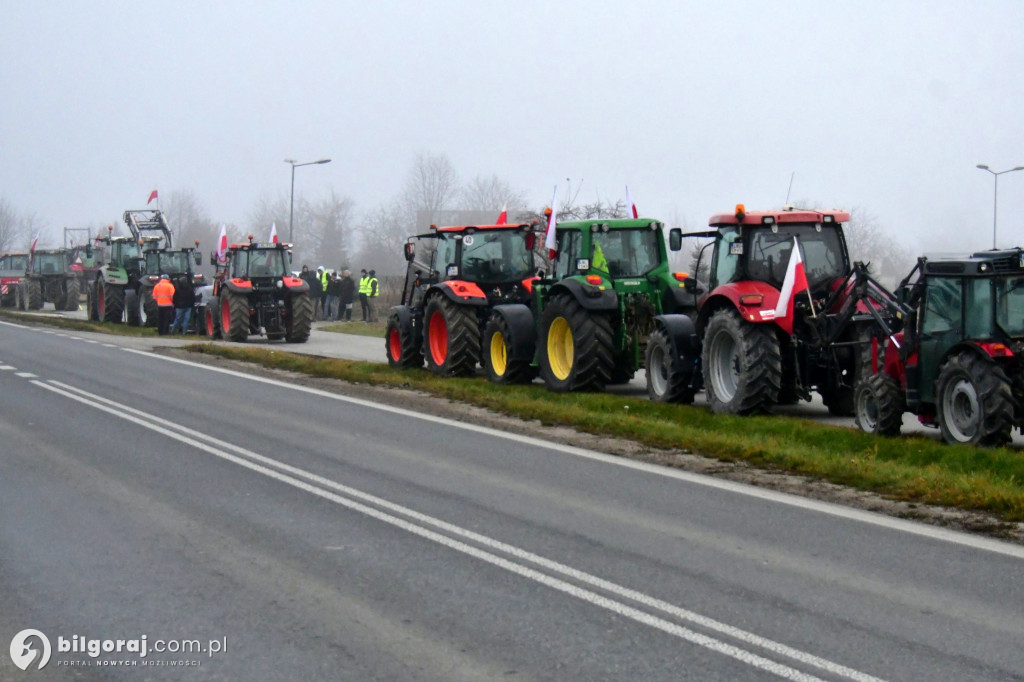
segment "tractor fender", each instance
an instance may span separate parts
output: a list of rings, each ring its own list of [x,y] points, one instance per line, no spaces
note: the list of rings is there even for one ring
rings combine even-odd
[[[485,293],[476,283],[460,280],[450,280],[433,285],[428,290],[424,301],[436,292],[440,292],[453,302],[461,305],[480,306],[487,306],[487,299]]]
[[[411,332],[414,345],[414,348],[422,350],[423,340],[422,310],[413,308],[402,304],[393,306],[389,310],[388,317],[397,316],[399,328]]]
[[[526,304],[502,304],[493,307],[492,314],[503,318],[507,325],[509,332],[509,338],[505,339],[509,359],[532,361],[535,355],[537,330],[532,311]]]
[[[657,327],[665,330],[672,345],[674,357],[677,361],[681,359],[694,360],[700,358],[701,348],[701,342],[696,330],[696,326],[691,316],[680,314],[657,315],[654,319]]]
[[[752,323],[773,322],[780,292],[769,284],[755,281],[746,281],[722,285],[714,289],[702,305],[699,317],[699,326],[703,328],[714,312],[724,307],[732,308],[738,312],[745,321]]]
[[[300,278],[288,277],[287,276],[282,278],[283,288],[293,294],[309,291],[309,284]]]
[[[252,290],[252,284],[250,280],[236,278],[226,279],[222,282],[222,287],[233,293],[238,293],[248,295]]]
[[[682,287],[674,287],[668,286],[663,297],[663,302],[662,306],[666,313],[671,314],[682,313],[686,314],[695,313],[698,308],[698,294],[691,293]]]
[[[129,282],[128,272],[122,268],[108,267],[100,268],[99,278],[101,279],[106,283],[114,285],[127,285]]]
[[[594,311],[617,311],[619,302],[617,293],[612,288],[602,289],[592,285],[585,284],[578,279],[570,278],[559,281],[553,285],[549,292],[549,297],[564,292],[570,293],[584,309]]]

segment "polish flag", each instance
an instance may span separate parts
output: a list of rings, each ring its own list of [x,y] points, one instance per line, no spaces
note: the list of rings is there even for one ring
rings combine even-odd
[[[270,241],[276,245],[279,241],[278,236],[276,228],[276,222],[274,222],[271,229],[270,234]]]
[[[31,244],[30,248],[30,252],[34,252],[35,249],[37,245],[39,237],[39,234],[37,233],[34,238]]]
[[[503,207],[503,208],[499,215],[495,224],[498,225],[507,225],[507,202]]]
[[[556,228],[556,216],[557,210],[556,206],[557,192],[557,185],[555,186],[551,205],[551,213],[548,219],[548,223],[546,229],[546,235],[545,246],[549,251],[549,259],[555,259],[558,253],[557,249]]]
[[[638,213],[636,205],[630,193],[628,186],[626,186],[626,195],[627,211],[630,217],[635,219],[638,218]]]
[[[226,262],[226,254],[228,246],[226,231],[226,225],[222,223],[218,239],[217,257],[218,263],[223,264]]]
[[[148,205],[154,200],[158,198],[158,193],[156,189],[154,189],[149,196],[148,200],[147,201],[147,205]]]
[[[793,326],[793,311],[796,295],[809,289],[809,284],[806,275],[797,239],[794,235],[794,243],[775,313],[774,320],[787,333],[792,334]]]

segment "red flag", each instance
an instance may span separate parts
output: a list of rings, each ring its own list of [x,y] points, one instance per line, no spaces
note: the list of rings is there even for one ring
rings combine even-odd
[[[556,206],[557,190],[557,185],[555,186],[551,205],[551,210],[546,228],[546,236],[545,245],[549,252],[549,259],[555,259],[558,253],[557,249],[556,228],[556,216],[557,210]]]
[[[218,241],[217,257],[218,263],[222,264],[226,262],[226,254],[228,246],[226,231],[226,225],[222,224],[220,230]]]
[[[796,294],[809,290],[809,286],[797,239],[794,235],[794,244],[790,257],[775,313],[774,321],[788,333],[792,334],[793,324],[793,310]]]
[[[149,196],[149,198],[147,202],[147,205],[153,201],[153,200],[158,198],[158,193],[156,189],[154,189]]]
[[[636,205],[631,196],[628,186],[626,186],[626,193],[627,211],[630,217],[635,219],[638,218],[638,213]]]
[[[502,211],[501,211],[495,224],[498,225],[507,225],[507,202],[503,207]]]
[[[31,245],[30,250],[30,252],[34,252],[35,249],[37,245],[39,237],[39,234],[37,233],[34,238]]]
[[[276,227],[276,222],[274,222],[271,229],[270,236],[270,241],[275,244],[279,242]]]

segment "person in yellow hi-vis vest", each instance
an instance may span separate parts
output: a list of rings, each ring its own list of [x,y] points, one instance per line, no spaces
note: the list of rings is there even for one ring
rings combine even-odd
[[[358,288],[358,295],[362,310],[363,322],[368,322],[370,318],[369,298],[370,288],[370,278],[365,268],[360,270],[361,275]]]
[[[609,273],[607,261],[600,243],[595,241],[593,251],[593,258],[591,267],[594,269],[601,270],[602,272]]]
[[[369,323],[376,322],[375,311],[375,303],[374,299],[379,295],[379,282],[375,274],[375,270],[371,269],[368,276],[369,282],[369,289],[367,298],[368,302]]]

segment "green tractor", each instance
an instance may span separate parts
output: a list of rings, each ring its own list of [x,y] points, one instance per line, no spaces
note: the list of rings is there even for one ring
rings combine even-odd
[[[912,412],[923,425],[939,428],[945,442],[984,445],[1000,445],[1010,441],[1013,428],[1024,430],[1024,249],[983,251],[963,256],[922,257],[897,290],[907,317],[902,331],[887,340],[881,371],[862,377],[855,389],[856,422],[863,431],[894,436],[900,431],[904,412]]]
[[[489,379],[496,383],[528,382],[539,372],[548,389],[558,392],[604,389],[605,385],[627,383],[645,364],[651,345],[662,349],[662,358],[666,347],[693,348],[697,342],[694,328],[689,316],[696,308],[695,293],[685,285],[689,275],[673,271],[669,264],[663,224],[652,219],[607,219],[557,223],[557,256],[552,277],[537,281],[530,304],[496,305],[483,334],[483,360]],[[692,400],[691,381],[681,372],[674,400]],[[679,229],[670,230],[670,248],[677,251],[682,243]],[[691,373],[700,369],[694,363]]]
[[[29,256],[27,267],[17,287],[18,307],[23,310],[37,310],[42,308],[45,303],[51,302],[56,310],[74,311],[78,309],[79,301],[79,289],[77,275],[72,269],[70,252],[65,249],[33,250]]]
[[[192,286],[194,290],[206,284],[204,274],[195,272],[194,267],[202,264],[202,253],[198,250],[199,240],[195,240],[195,247],[187,247],[174,249],[161,246],[158,238],[143,239],[143,275],[138,278],[138,288],[136,292],[126,292],[125,310],[129,325],[155,327],[158,320],[158,307],[152,293],[154,287],[162,274],[167,274],[176,288],[183,285]]]
[[[87,293],[87,311],[90,320],[120,323],[125,322],[126,299],[129,304],[137,296],[139,281],[143,274],[143,261],[140,255],[140,245],[137,237],[112,237],[113,226],[108,226],[108,233],[105,237],[101,235],[96,237],[96,241],[102,245],[107,256],[105,264],[98,269]]]

